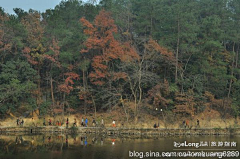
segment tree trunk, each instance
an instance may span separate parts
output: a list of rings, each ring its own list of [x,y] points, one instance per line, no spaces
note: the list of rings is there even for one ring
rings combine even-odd
[[[137,104],[137,111],[136,109],[137,113],[138,115],[138,110],[141,103],[142,97],[142,90],[141,86],[142,72],[142,66],[143,60],[140,64],[139,68],[138,83],[139,94],[139,98]]]
[[[227,95],[228,99],[229,99],[231,91],[233,79],[231,77],[229,85],[228,93],[228,97]],[[233,76],[233,69],[234,65],[232,64],[235,62],[232,62],[231,75],[232,76]]]
[[[239,46],[238,44],[236,55],[236,58],[235,62],[236,60],[235,68],[239,67],[238,66],[238,62],[239,52]]]
[[[125,113],[127,121],[128,123],[128,119],[129,119],[127,110],[125,106],[124,101],[122,97],[122,94],[120,98],[120,99]]]
[[[39,106],[41,102],[41,83],[40,72],[40,68],[38,65],[38,75],[39,79],[37,81],[38,92],[37,95],[37,105],[39,108]]]
[[[96,104],[94,99],[92,95],[91,96],[94,108],[94,116],[96,119],[96,110],[97,112],[96,108]]]
[[[182,81],[181,84],[181,89],[180,93],[183,94],[184,92],[183,82]],[[184,72],[180,73],[181,79],[183,81],[183,73]]]
[[[55,102],[53,88],[53,81],[52,76],[51,74],[50,82],[51,88],[51,92],[52,102],[53,108],[55,106]]]
[[[177,41],[176,56],[175,71],[175,83],[177,83],[178,77],[178,60],[179,52],[179,48],[180,38],[179,40],[180,29],[179,18],[178,16],[178,20],[177,23],[178,21],[177,28],[178,32],[177,33]]]
[[[64,113],[65,105],[65,92],[63,92],[63,104],[64,102],[63,107],[63,111]]]
[[[134,114],[135,122],[137,122],[137,98],[135,90],[134,92],[134,87],[130,77],[129,75],[128,78],[130,86],[131,91],[134,98]]]
[[[83,69],[83,82],[84,96],[84,115],[86,115],[86,83],[85,72]]]
[[[135,114],[134,115],[135,119],[135,123],[137,123],[138,119],[137,106],[137,98],[135,93],[134,97],[135,99],[134,100],[134,104],[135,108],[134,106],[135,110],[134,112]]]
[[[228,94],[228,99],[229,99],[231,91],[232,85],[233,80],[232,77],[231,77],[229,85]],[[231,69],[231,76],[233,76],[234,62],[234,57],[233,57]],[[233,47],[233,52],[235,52],[235,47],[234,49],[235,44],[234,42]]]

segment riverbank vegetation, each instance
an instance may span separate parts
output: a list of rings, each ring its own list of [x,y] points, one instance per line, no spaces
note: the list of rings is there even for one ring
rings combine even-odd
[[[37,111],[39,116],[62,114],[62,116],[77,113],[95,116],[99,113],[123,112],[120,117],[124,122],[132,121],[136,122],[149,120],[143,117],[147,115],[167,121],[174,121],[179,116],[192,119],[196,116],[206,119],[210,115],[216,115],[223,120],[239,116],[240,84],[239,48],[240,40],[240,2],[236,0],[184,0],[178,1],[170,0],[101,0],[98,4],[94,1],[84,2],[76,0],[61,1],[54,9],[49,9],[42,13],[34,10],[25,11],[20,8],[14,8],[15,14],[9,15],[1,7],[0,12],[0,108],[1,118],[22,116],[26,117]]]

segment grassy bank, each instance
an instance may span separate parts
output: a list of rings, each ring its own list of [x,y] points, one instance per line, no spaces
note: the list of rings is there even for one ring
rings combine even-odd
[[[199,119],[201,128],[237,128],[240,122],[239,118],[227,117],[229,118],[222,118],[218,112],[213,110],[207,110],[197,115],[189,117],[183,117],[183,116],[164,113],[164,114],[151,115],[146,113],[142,115],[138,118],[138,122],[136,122],[131,118],[127,123],[125,116],[118,110],[114,110],[106,113],[101,113],[93,114],[89,114],[85,115],[80,113],[68,114],[64,116],[60,115],[57,115],[53,117],[48,115],[41,117],[35,115],[27,118],[23,118],[24,120],[24,126],[43,126],[43,118],[45,117],[46,123],[48,126],[48,121],[50,118],[54,126],[57,121],[62,122],[65,127],[66,125],[66,119],[69,118],[69,126],[72,126],[75,118],[77,121],[77,125],[80,126],[82,118],[88,118],[88,125],[91,126],[94,117],[98,125],[100,125],[103,118],[105,127],[112,127],[112,121],[115,120],[117,127],[136,128],[153,128],[153,125],[159,123],[159,128],[181,128],[184,120],[189,122],[189,127],[196,128],[197,126],[197,119]],[[0,121],[0,126],[16,127],[16,123],[17,117],[9,117]]]

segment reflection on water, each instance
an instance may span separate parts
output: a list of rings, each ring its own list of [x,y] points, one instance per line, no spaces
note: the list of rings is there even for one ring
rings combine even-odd
[[[107,158],[128,158],[129,151],[137,151],[141,152],[152,151],[156,151],[160,152],[167,151],[174,151],[173,142],[197,142],[224,141],[233,141],[237,142],[237,147],[235,147],[236,150],[240,150],[239,144],[240,140],[238,136],[233,137],[227,136],[188,136],[172,137],[136,138],[124,138],[109,136],[88,135],[84,134],[76,135],[62,135],[53,134],[49,135],[24,136],[18,135],[14,136],[0,135],[0,159],[24,158],[29,159],[55,158],[59,159],[66,158],[88,158],[96,158],[100,159]],[[225,149],[222,146],[221,149]]]

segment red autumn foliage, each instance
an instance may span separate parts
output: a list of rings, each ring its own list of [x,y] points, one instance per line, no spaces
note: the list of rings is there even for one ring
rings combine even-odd
[[[3,40],[0,40],[0,52],[5,51],[10,51],[12,45],[4,42]]]
[[[68,94],[73,90],[73,86],[72,86],[74,83],[73,79],[74,80],[79,80],[79,75],[73,72],[68,72],[70,73],[65,73],[64,76],[68,76],[67,77],[64,82],[64,83],[59,85],[58,87],[61,92],[64,92]]]
[[[188,92],[183,94],[179,93],[176,93],[175,102],[175,109],[173,109],[173,112],[178,113],[180,113],[184,114],[184,113],[188,114],[192,116],[194,116],[195,110],[194,106],[196,105],[195,100],[195,99],[192,94],[192,90],[188,90]]]
[[[167,105],[168,105],[170,101],[167,97],[169,94],[169,84],[167,80],[165,79],[164,78],[164,83],[160,83],[155,86],[150,90],[148,92],[148,100],[153,100],[153,105],[156,107],[160,106],[167,107]]]
[[[123,72],[118,72],[114,73],[114,75],[113,80],[117,80],[122,79],[126,80],[127,78],[127,74]]]
[[[28,54],[32,51],[31,50],[29,47],[25,47],[24,46],[23,53]]]
[[[114,33],[117,33],[117,27],[114,23],[114,21],[111,17],[110,13],[103,10],[95,17],[94,23],[92,24],[84,18],[79,19],[85,28],[84,33],[89,36],[85,43],[86,49],[81,50],[81,53],[87,53],[91,50],[95,50],[93,51],[98,54],[93,55],[92,62],[92,66],[94,71],[90,73],[89,78],[90,76],[92,84],[100,85],[104,84],[104,78],[111,78],[109,73],[111,68],[108,64],[115,60],[119,60],[123,62],[128,62],[134,59],[138,58],[138,55],[134,49],[130,45],[130,43],[123,44],[114,38]],[[117,77],[112,78],[115,79],[119,79],[120,77],[124,77],[122,73],[116,73]]]
[[[88,89],[84,89],[86,88],[79,86],[81,87],[78,87],[80,91],[79,92],[79,98],[80,100],[84,100],[87,104],[92,104],[92,100],[91,96],[92,98],[92,94]]]
[[[21,21],[21,22],[27,31],[28,32],[27,41],[27,46],[29,47],[25,47],[23,50],[24,55],[27,59],[32,65],[38,65],[39,68],[42,63],[43,55],[43,54],[45,51],[46,50],[41,43],[44,32],[44,28],[42,24],[41,23],[41,16],[39,12],[33,11],[25,16]]]
[[[52,42],[52,46],[50,46],[50,50],[52,50],[55,54],[54,53],[53,57],[55,57],[55,58],[59,56],[60,52],[60,48],[58,44],[58,41],[55,39],[53,39]]]
[[[57,113],[61,113],[64,112],[63,109],[58,109],[60,108],[56,109],[53,109],[53,112],[57,114]]]
[[[43,36],[44,30],[43,26],[41,24],[41,17],[40,13],[34,11],[28,14],[21,21],[23,25],[24,25],[28,32],[28,41],[32,48],[33,47],[37,47],[40,43]]]
[[[72,71],[74,67],[75,66],[70,64],[67,68],[68,68],[68,70]]]
[[[2,51],[10,51],[12,44],[8,42],[10,41],[6,40],[5,36],[5,32],[7,32],[7,28],[4,24],[5,22],[9,20],[9,18],[6,14],[2,13],[0,13],[0,55]]]
[[[146,46],[147,50],[151,52],[155,51],[160,53],[163,57],[165,59],[171,63],[174,63],[175,62],[175,58],[173,53],[165,48],[159,45],[155,40],[151,39],[150,39],[147,44]]]
[[[214,95],[210,92],[206,91],[204,94],[205,98],[206,96],[207,102],[206,101],[205,106],[213,108],[221,112],[221,110],[225,110],[223,111],[229,110],[230,112],[231,108],[232,102],[230,99],[226,98],[220,99],[216,99]]]
[[[54,63],[59,67],[61,66],[59,60],[58,62],[58,58],[60,53],[60,48],[58,44],[58,41],[54,39],[52,41],[52,46],[51,46],[48,48],[54,52],[54,54],[50,56],[51,55],[44,54],[43,56],[44,58],[49,60]]]
[[[34,57],[32,55],[31,57],[30,50],[28,50],[28,47],[25,47],[23,51],[23,53],[26,53],[24,54],[23,54],[27,59],[30,64],[34,65],[38,65],[39,63],[40,62],[36,61]]]

